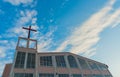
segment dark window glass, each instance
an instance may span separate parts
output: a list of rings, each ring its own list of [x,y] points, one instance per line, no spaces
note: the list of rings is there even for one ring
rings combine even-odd
[[[43,66],[52,66],[53,65],[52,62],[52,57],[50,56],[41,56],[40,59],[40,65]]]
[[[14,77],[24,77],[24,74],[22,73],[16,73],[15,72]]]
[[[97,64],[93,62],[89,61],[88,62],[89,66],[90,64],[91,69],[96,70],[98,70]]]
[[[103,77],[105,76],[99,75],[93,75],[93,77]]]
[[[78,60],[82,69],[89,69],[89,67],[85,60],[80,58],[78,58]]]
[[[55,56],[56,60],[56,63],[58,67],[66,67],[66,65],[65,61],[64,56]]]
[[[31,73],[16,73],[15,72],[14,77],[33,77],[33,74]]]
[[[33,74],[30,74],[26,73],[24,77],[33,77]]]
[[[27,68],[35,68],[35,53],[28,53],[27,60]]]
[[[49,74],[45,73],[47,74],[39,74],[39,77],[54,77],[54,74]]]
[[[93,75],[89,74],[84,74],[83,77],[93,77]]]
[[[58,74],[58,77],[69,77],[69,75],[67,74]]]
[[[73,77],[82,77],[82,75],[80,74],[73,74]]]
[[[71,68],[77,68],[78,67],[75,59],[73,56],[69,55],[68,57],[68,61]]]
[[[17,55],[15,63],[15,68],[24,68],[25,58],[25,52],[18,52]]]

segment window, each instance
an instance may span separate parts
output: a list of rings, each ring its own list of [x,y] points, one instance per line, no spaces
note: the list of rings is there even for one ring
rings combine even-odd
[[[93,77],[92,74],[84,74],[83,77]]]
[[[89,69],[89,67],[85,60],[80,58],[78,58],[78,60],[82,69]]]
[[[55,56],[56,60],[56,63],[58,67],[66,67],[66,65],[65,61],[64,56]]]
[[[35,53],[28,53],[27,60],[27,68],[35,68]]]
[[[39,74],[39,77],[54,77],[54,74]]]
[[[58,74],[58,77],[69,77],[69,74]]]
[[[93,77],[103,77],[105,76],[99,75],[93,75]]]
[[[82,75],[80,74],[73,74],[73,77],[82,77]]]
[[[15,63],[15,68],[24,68],[25,58],[25,52],[18,52],[17,55]]]
[[[89,61],[88,62],[89,66],[90,64],[91,69],[96,70],[98,70],[97,64],[93,62]]]
[[[101,70],[107,70],[108,67],[105,65],[100,64],[98,65],[100,69]]]
[[[41,57],[40,58],[40,65],[43,66],[52,66],[53,65],[52,62],[52,57],[50,56],[43,56]]]
[[[31,73],[16,73],[15,72],[14,77],[33,77],[33,74]]]
[[[24,74],[22,73],[16,73],[15,72],[14,77],[24,77]]]
[[[75,59],[73,56],[69,55],[68,57],[68,61],[71,68],[77,68],[78,67]]]

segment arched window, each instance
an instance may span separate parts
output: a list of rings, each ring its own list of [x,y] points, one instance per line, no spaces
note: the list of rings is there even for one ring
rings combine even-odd
[[[81,58],[78,58],[79,63],[82,69],[89,69],[89,67],[85,60]]]
[[[75,59],[72,55],[69,55],[68,57],[68,61],[71,68],[77,68],[77,66],[78,68],[77,63]]]

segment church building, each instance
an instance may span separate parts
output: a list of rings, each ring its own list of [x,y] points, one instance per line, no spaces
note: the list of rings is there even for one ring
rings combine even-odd
[[[32,27],[30,25],[29,28],[24,28],[23,26],[23,29],[27,29],[28,31],[28,38],[20,37],[19,36],[16,48],[16,51],[14,55],[14,59],[12,63],[6,65],[4,69],[2,77],[113,77],[108,69],[108,67],[107,65],[90,59],[83,57],[79,55],[68,52],[38,52],[37,47],[37,40],[33,39],[30,38],[30,31],[37,31],[30,28]]]

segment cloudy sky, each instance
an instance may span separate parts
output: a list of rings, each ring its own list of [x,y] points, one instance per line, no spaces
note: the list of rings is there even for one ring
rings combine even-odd
[[[38,52],[70,52],[78,54],[92,59],[106,64],[108,65],[110,70],[114,77],[120,77],[120,55],[119,57],[120,51],[120,0],[0,0],[0,76],[2,75],[3,69],[6,63],[8,63],[12,62],[18,37],[20,36],[27,37],[27,31],[23,30],[22,27],[27,27],[32,24],[32,28],[37,30],[37,32],[33,33],[32,32],[31,38],[39,40],[38,41]]]

